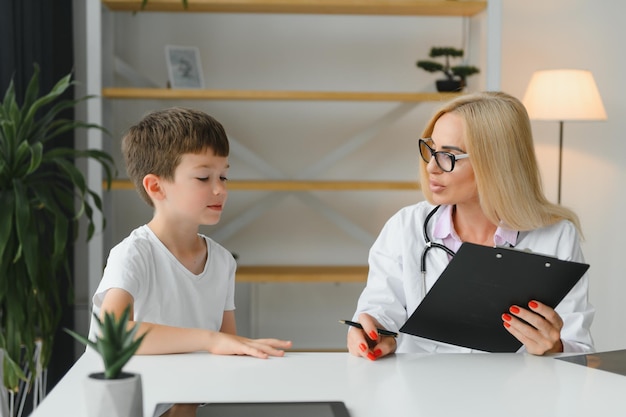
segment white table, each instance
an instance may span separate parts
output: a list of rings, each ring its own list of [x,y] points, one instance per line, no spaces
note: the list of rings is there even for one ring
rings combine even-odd
[[[285,357],[264,360],[247,357],[225,356],[198,353],[160,356],[137,356],[130,361],[124,370],[140,373],[143,381],[144,415],[149,417],[158,402],[255,402],[278,401],[344,401],[352,417],[479,416],[483,417],[596,416],[626,416],[626,377],[546,357],[537,357],[525,354],[398,354],[373,362],[343,353],[287,353]],[[89,373],[102,370],[100,358],[92,352],[86,352],[34,412],[32,417],[53,416],[84,416],[86,412],[83,400],[83,381]]]

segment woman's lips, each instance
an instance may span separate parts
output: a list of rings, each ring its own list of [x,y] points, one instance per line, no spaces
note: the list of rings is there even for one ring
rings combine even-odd
[[[429,184],[430,190],[433,194],[434,193],[442,192],[445,188],[446,187],[437,182],[432,181],[431,180]]]

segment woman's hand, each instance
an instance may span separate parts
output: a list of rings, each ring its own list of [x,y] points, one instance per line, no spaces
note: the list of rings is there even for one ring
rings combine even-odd
[[[369,314],[361,313],[358,319],[359,323],[362,325],[363,329],[350,327],[347,337],[347,346],[349,351],[352,355],[365,357],[371,360],[375,360],[379,358],[395,352],[397,346],[395,338],[390,336],[383,336],[377,333],[377,329],[382,327]]]
[[[529,310],[515,305],[510,307],[509,312],[502,315],[503,324],[506,329],[524,345],[529,353],[537,355],[543,355],[549,353],[554,353],[563,352],[563,345],[560,336],[560,332],[563,326],[563,321],[556,311],[550,307],[537,301],[532,300],[528,304]]]

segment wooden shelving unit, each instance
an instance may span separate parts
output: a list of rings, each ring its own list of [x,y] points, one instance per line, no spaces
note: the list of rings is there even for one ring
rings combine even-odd
[[[210,90],[139,88],[108,87],[102,89],[102,97],[109,99],[147,99],[170,100],[249,100],[270,101],[274,100],[297,101],[362,101],[385,102],[415,102],[444,101],[459,95],[459,93],[443,93],[427,92],[423,93],[417,92],[412,93],[392,92],[344,92],[322,91],[238,90]]]
[[[182,0],[149,0],[145,8],[141,8],[142,0],[102,0],[102,4],[114,12],[163,12],[248,13],[346,15],[415,16],[445,16],[470,17],[489,10],[487,1],[457,0],[188,0],[188,9],[183,8]],[[232,90],[216,90],[210,89],[192,90],[157,88],[126,88],[107,86],[101,89],[101,96],[108,100],[147,100],[270,101],[386,102],[411,103],[446,101],[459,94],[452,93],[390,92],[331,91]],[[237,269],[237,281],[251,283],[278,282],[365,282],[367,275],[367,266],[290,266],[282,265],[260,266],[242,266]],[[340,191],[419,190],[419,183],[415,181],[365,181],[271,180],[231,180],[228,184],[229,190],[301,192],[314,191]],[[112,183],[112,190],[131,190],[134,186],[127,180],[117,180]]]
[[[271,266],[238,266],[236,277],[237,282],[256,283],[279,282],[319,283],[320,282],[365,282],[367,278],[368,266],[318,266],[316,265],[304,266],[269,265]]]
[[[257,191],[347,191],[351,190],[356,191],[395,190],[419,190],[420,186],[418,182],[402,181],[308,181],[286,180],[232,180],[228,182],[228,190]],[[130,180],[114,180],[111,184],[111,190],[131,190],[135,187]],[[106,182],[102,185],[106,188]]]
[[[239,13],[287,13],[310,14],[343,14],[366,15],[411,15],[434,16],[472,16],[484,10],[487,6],[487,1],[445,0],[189,0],[187,9],[183,8],[181,0],[150,0],[143,11],[168,12],[216,12]],[[104,0],[101,2],[113,11],[141,11],[141,0]]]

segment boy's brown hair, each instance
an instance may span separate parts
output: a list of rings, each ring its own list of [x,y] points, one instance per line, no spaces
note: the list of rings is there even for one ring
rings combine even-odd
[[[128,175],[140,195],[151,207],[155,206],[143,186],[143,180],[146,175],[153,174],[168,180],[173,180],[175,169],[179,165],[182,155],[188,153],[197,153],[210,149],[219,157],[227,157],[229,153],[229,143],[223,126],[216,120],[204,112],[186,108],[175,107],[151,112],[136,124],[130,128],[122,140],[122,150]]]

